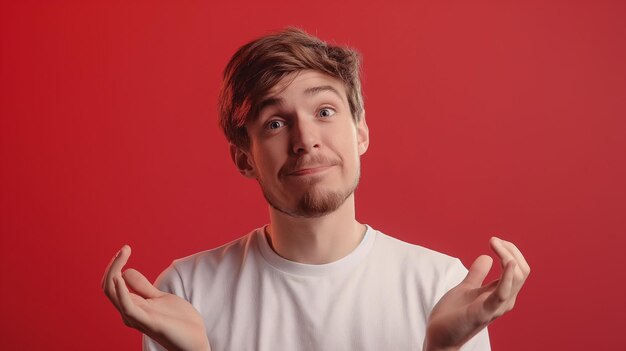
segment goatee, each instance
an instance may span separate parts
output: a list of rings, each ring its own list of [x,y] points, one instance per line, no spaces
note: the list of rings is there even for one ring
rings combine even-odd
[[[288,208],[281,206],[278,202],[266,188],[260,180],[259,181],[264,197],[270,206],[279,211],[293,217],[299,217],[310,218],[321,217],[335,211],[353,194],[357,187],[360,176],[360,170],[358,170],[354,181],[350,187],[344,191],[336,191],[321,189],[314,185],[304,192],[293,209]]]

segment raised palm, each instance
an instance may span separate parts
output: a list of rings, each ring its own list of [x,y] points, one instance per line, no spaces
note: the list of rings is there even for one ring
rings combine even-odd
[[[107,296],[119,311],[126,325],[136,329],[147,335],[169,350],[198,350],[205,351],[210,349],[202,317],[190,303],[178,296],[160,291],[155,287],[140,273],[132,268],[121,273],[121,269],[126,263],[130,255],[130,247],[124,246],[108,266],[103,278],[103,288]]]
[[[485,286],[481,286],[493,263],[491,257],[483,255],[477,258],[472,265],[465,279],[458,285],[446,293],[435,306],[431,312],[428,321],[424,350],[453,350],[458,349],[466,342],[493,321],[513,308],[517,295],[529,274],[530,269],[521,253],[512,243],[493,237],[490,242],[492,249],[499,255],[503,269],[501,277]]]

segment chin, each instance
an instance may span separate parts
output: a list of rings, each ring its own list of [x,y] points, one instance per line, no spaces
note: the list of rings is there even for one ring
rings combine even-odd
[[[315,218],[324,216],[333,212],[343,205],[348,197],[353,193],[354,189],[347,191],[325,191],[313,190],[305,192],[296,202],[294,206],[286,206],[281,204],[268,194],[264,192],[265,197],[270,206],[279,211],[292,217],[309,218]]]
[[[297,207],[298,211],[302,216],[309,217],[320,217],[333,212],[339,208],[351,194],[351,192],[344,193],[338,192],[329,192],[320,193],[316,192],[308,192],[301,197]]]
[[[325,186],[321,184],[310,185],[310,187],[296,198],[286,203],[278,200],[264,185],[261,181],[259,181],[264,197],[270,206],[278,211],[293,217],[308,218],[315,218],[324,216],[334,212],[342,206],[345,202],[355,191],[359,182],[360,172],[357,172],[352,186],[347,187],[343,189],[329,189]]]

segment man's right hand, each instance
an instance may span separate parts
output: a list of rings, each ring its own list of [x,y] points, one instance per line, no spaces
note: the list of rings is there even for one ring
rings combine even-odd
[[[131,252],[130,247],[125,245],[111,261],[104,274],[102,281],[102,287],[105,294],[120,313],[125,324],[140,331],[171,351],[210,351],[209,342],[207,338],[202,317],[190,303],[178,296],[160,291],[149,282],[145,276],[133,269],[128,269],[122,273],[122,269],[127,262]]]

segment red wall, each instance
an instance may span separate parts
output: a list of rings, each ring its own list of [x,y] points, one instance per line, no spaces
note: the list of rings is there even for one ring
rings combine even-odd
[[[1,10],[1,136],[0,350],[139,349],[139,333],[125,327],[100,290],[100,277],[111,256],[126,242],[135,250],[130,264],[153,278],[174,259],[230,241],[267,221],[265,204],[255,183],[240,177],[228,158],[226,142],[216,125],[216,101],[221,72],[231,54],[247,40],[287,25],[298,25],[324,39],[357,47],[364,54],[364,84],[371,145],[363,160],[362,182],[357,193],[358,219],[396,237],[461,257],[466,264],[488,249],[487,240],[493,233],[516,242],[534,269],[514,311],[491,326],[492,342],[495,350],[617,350],[623,347],[622,330],[626,322],[623,252],[626,247],[626,140],[626,6],[624,1],[385,1],[374,5],[359,1],[290,1],[221,3],[182,1],[23,1],[3,2]]]

